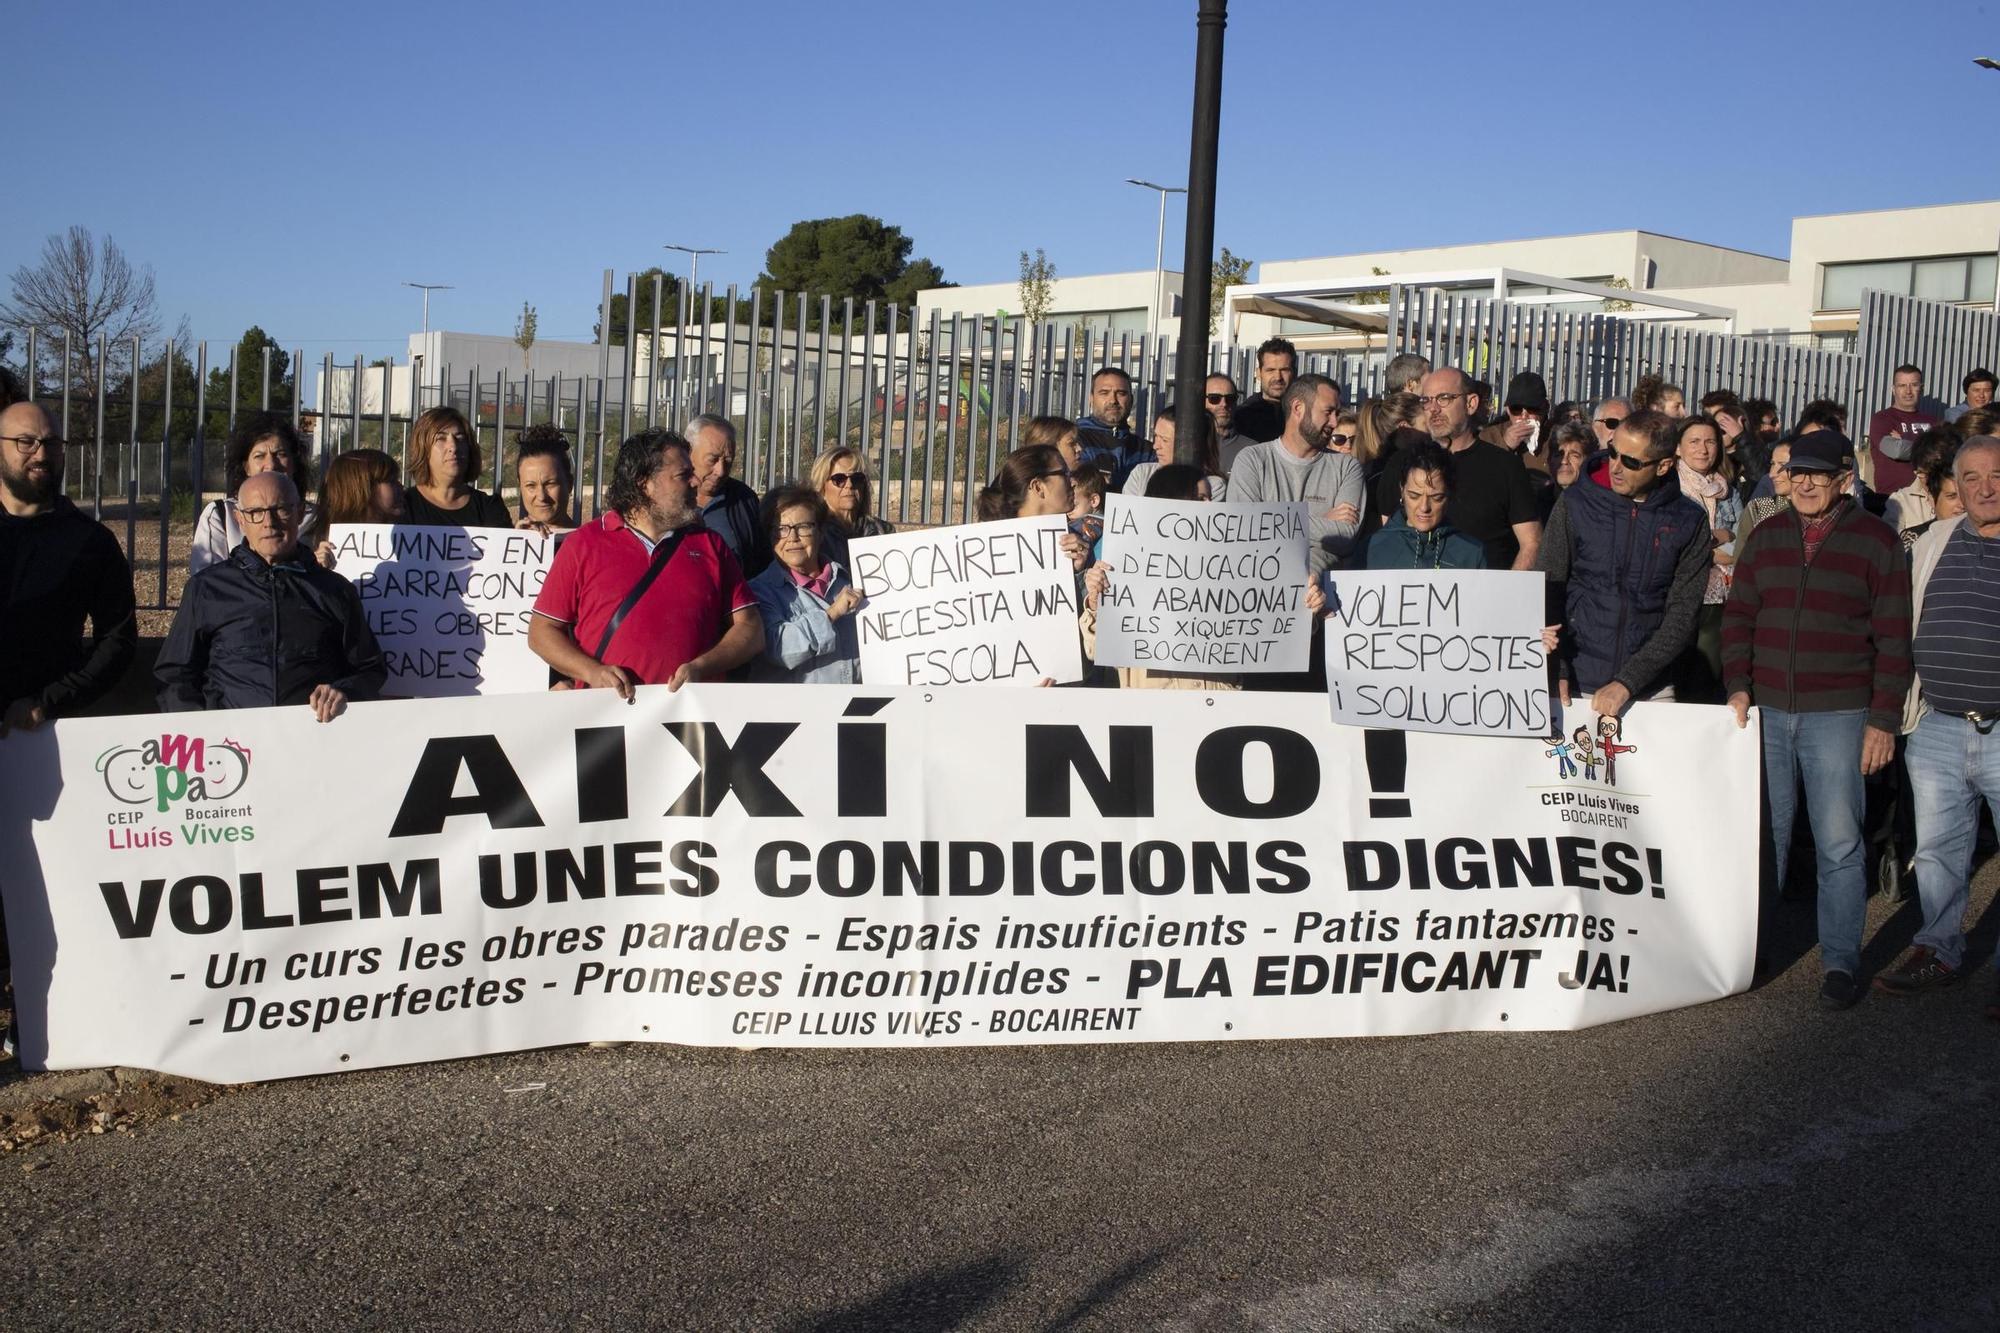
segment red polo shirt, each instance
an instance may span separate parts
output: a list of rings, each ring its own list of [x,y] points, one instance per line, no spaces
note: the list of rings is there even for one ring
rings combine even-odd
[[[666,684],[682,665],[713,648],[727,630],[734,611],[757,606],[742,577],[737,560],[717,533],[697,528],[684,536],[666,568],[625,618],[603,659],[606,664],[625,667],[646,684]],[[614,511],[569,533],[559,547],[533,611],[569,628],[586,654],[594,651],[616,609],[644,575],[651,561],[651,549]]]

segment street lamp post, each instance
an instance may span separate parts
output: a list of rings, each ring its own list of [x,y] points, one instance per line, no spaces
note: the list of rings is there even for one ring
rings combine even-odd
[[[423,332],[427,334],[429,330],[429,307],[430,293],[435,290],[452,290],[453,286],[442,284],[410,282],[405,281],[402,285],[423,290]]]
[[[1996,243],[1996,263],[1995,288],[1992,309],[1995,316],[2000,316],[2000,243]],[[1974,64],[1991,71],[2000,71],[2000,60],[1990,57],[1981,57],[1974,60]]]
[[[1127,183],[1159,192],[1159,220],[1156,238],[1156,259],[1152,295],[1149,306],[1148,348],[1156,348],[1161,314],[1161,299],[1164,281],[1163,268],[1164,224],[1167,199],[1170,194],[1187,194],[1186,187],[1170,187],[1135,178],[1126,178]]]
[[[691,247],[677,244],[666,244],[662,248],[687,253],[690,257],[690,274],[688,282],[689,299],[691,303],[698,288],[698,260],[704,254],[716,255],[727,254],[725,249]],[[703,310],[703,322],[706,322],[707,312]]]

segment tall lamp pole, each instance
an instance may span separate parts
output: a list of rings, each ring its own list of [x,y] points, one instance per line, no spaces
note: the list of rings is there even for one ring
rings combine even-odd
[[[1198,34],[1189,160],[1182,312],[1177,360],[1176,462],[1200,466],[1198,447],[1206,409],[1199,389],[1206,377],[1214,236],[1214,218],[1225,29],[1227,20],[1227,0],[1199,0],[1197,27]]]
[[[443,284],[408,282],[403,282],[403,286],[419,289],[423,292],[423,332],[427,334],[429,330],[429,304],[431,292],[437,290],[453,290],[452,286]]]
[[[1171,187],[1136,178],[1126,178],[1126,182],[1159,193],[1159,218],[1156,236],[1156,257],[1153,288],[1149,308],[1148,348],[1157,347],[1163,292],[1163,255],[1165,215],[1168,196],[1176,193],[1186,195],[1186,187]]]
[[[662,247],[690,255],[690,273],[688,284],[690,307],[695,294],[698,290],[698,263],[701,256],[706,254],[711,255],[727,254],[725,249],[691,247],[677,244],[667,244]],[[703,310],[703,322],[707,323],[707,312]]]
[[[1992,308],[1995,315],[2000,317],[2000,245],[1996,245],[1996,281]],[[2000,61],[1990,57],[1981,57],[1974,60],[1975,64],[1987,70],[2000,71]]]

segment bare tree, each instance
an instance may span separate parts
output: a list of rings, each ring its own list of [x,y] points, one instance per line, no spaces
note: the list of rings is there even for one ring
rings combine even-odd
[[[108,233],[99,242],[86,227],[73,226],[65,234],[47,237],[39,264],[17,268],[11,276],[11,301],[0,305],[0,325],[25,334],[38,329],[46,359],[60,362],[60,333],[67,332],[72,340],[72,368],[79,386],[94,393],[100,378],[129,363],[131,339],[151,340],[160,332],[151,267],[135,267]],[[97,343],[101,335],[108,343],[108,366],[97,366]]]

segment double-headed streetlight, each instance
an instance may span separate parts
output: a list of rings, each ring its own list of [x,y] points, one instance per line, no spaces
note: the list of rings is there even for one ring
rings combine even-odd
[[[712,255],[727,254],[723,249],[692,247],[676,244],[665,244],[663,248],[690,254],[690,271],[688,286],[690,310],[695,294],[698,290],[698,262],[702,255]],[[703,322],[706,322],[707,312],[703,310]]]
[[[1163,266],[1164,227],[1167,199],[1170,194],[1187,194],[1186,187],[1171,187],[1136,178],[1126,178],[1127,183],[1159,192],[1159,221],[1156,239],[1156,259],[1153,288],[1149,311],[1148,347],[1156,349],[1161,315],[1162,295],[1164,279]]]

